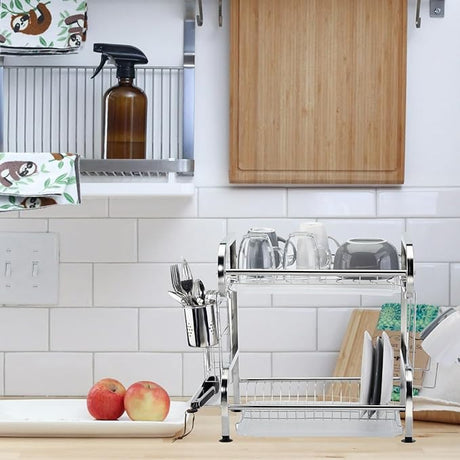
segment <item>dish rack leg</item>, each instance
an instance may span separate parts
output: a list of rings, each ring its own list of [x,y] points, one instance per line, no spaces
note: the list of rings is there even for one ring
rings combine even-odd
[[[407,293],[402,291],[401,298],[401,335],[400,352],[401,356],[400,363],[400,374],[401,378],[400,393],[400,402],[405,404],[405,436],[402,442],[407,443],[416,442],[413,438],[413,372],[409,360],[408,346],[409,342],[408,321],[408,306],[415,309],[415,304],[408,302]],[[414,310],[412,315],[416,316],[416,311]]]
[[[222,368],[221,385],[221,422],[222,436],[219,442],[231,442],[232,440],[230,437],[230,422],[229,418],[228,397],[228,368]]]
[[[405,413],[405,436],[402,442],[407,443],[412,443],[416,441],[413,438],[413,396],[412,398],[413,389],[412,385],[413,381],[413,374],[412,369],[406,367],[405,373],[406,395],[406,399],[405,404],[406,408]]]
[[[227,294],[229,320],[230,330],[229,328],[230,339],[230,366],[233,388],[233,399],[236,404],[240,404],[240,392],[239,369],[239,356],[238,349],[239,351],[238,334],[238,315],[237,292],[233,290],[229,290]]]

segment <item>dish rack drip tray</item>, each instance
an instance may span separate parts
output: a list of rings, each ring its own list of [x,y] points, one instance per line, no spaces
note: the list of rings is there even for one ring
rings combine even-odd
[[[236,425],[236,429],[239,434],[247,436],[269,437],[295,437],[299,436],[324,437],[338,436],[343,437],[393,437],[402,434],[402,428],[399,410],[391,409],[377,412],[370,418],[360,410],[324,410],[306,409],[290,411],[276,410],[277,411],[250,409],[242,412],[241,420]]]

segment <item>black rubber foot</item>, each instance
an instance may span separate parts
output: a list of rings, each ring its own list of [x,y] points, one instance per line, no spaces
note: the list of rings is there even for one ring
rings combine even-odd
[[[218,441],[221,442],[232,442],[232,438],[231,440],[230,436],[222,436],[222,438]]]
[[[401,442],[406,443],[413,443],[417,442],[411,437],[405,437],[405,438],[401,440]]]
[[[235,413],[239,413],[243,411],[239,409],[233,409],[235,410],[230,410]]]

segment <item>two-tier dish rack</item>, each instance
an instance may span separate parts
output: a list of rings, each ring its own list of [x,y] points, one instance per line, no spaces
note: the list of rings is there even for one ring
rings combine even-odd
[[[400,270],[297,270],[237,269],[237,238],[229,235],[218,247],[218,296],[222,316],[217,315],[220,341],[214,346],[205,346],[206,379],[191,401],[192,411],[198,410],[216,394],[220,396],[222,442],[231,442],[230,423],[230,412],[241,412],[241,418],[236,427],[241,434],[258,436],[394,436],[404,432],[402,442],[413,442],[413,354],[415,349],[413,339],[409,339],[409,330],[415,330],[415,313],[414,264],[413,245],[401,238]],[[284,378],[241,378],[239,372],[238,307],[238,289],[245,286],[269,289],[289,289],[298,288],[327,293],[393,294],[400,293],[401,301],[400,376],[393,379],[400,384],[400,401],[382,405],[361,404],[359,399],[360,387],[360,377]],[[404,431],[400,419],[401,411],[405,414]]]

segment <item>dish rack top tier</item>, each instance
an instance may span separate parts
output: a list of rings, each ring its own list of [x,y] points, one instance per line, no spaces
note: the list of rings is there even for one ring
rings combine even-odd
[[[235,289],[239,287],[265,287],[269,290],[278,289],[285,287],[292,291],[293,287],[301,288],[307,285],[309,290],[333,290],[334,292],[353,293],[357,292],[376,295],[389,295],[405,291],[408,298],[412,297],[415,291],[414,284],[414,255],[412,243],[407,242],[406,237],[401,238],[400,269],[394,270],[341,270],[329,269],[313,270],[257,269],[237,269],[237,239],[235,235],[230,235],[219,245],[218,256],[218,282],[220,295],[225,295],[227,289]]]

